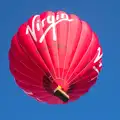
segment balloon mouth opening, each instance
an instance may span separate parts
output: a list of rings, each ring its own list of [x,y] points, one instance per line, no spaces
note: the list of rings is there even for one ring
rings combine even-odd
[[[59,85],[54,91],[54,95],[60,99],[64,102],[68,102],[69,98],[69,96],[66,92],[65,93]]]
[[[43,85],[46,91],[55,96],[61,100],[65,103],[69,101],[70,98],[68,94],[69,92],[69,91],[62,87],[60,86],[62,85],[58,85],[59,83],[58,84],[54,81],[53,81],[52,77],[51,79],[46,76],[44,76],[43,81]]]

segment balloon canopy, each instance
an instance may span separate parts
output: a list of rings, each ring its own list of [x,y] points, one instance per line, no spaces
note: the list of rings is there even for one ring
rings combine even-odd
[[[64,104],[78,99],[87,92],[88,92],[91,87],[95,84],[102,67],[102,49],[99,42],[97,35],[92,30],[88,23],[82,20],[77,16],[73,14],[68,14],[63,11],[51,12],[53,11],[46,11],[39,15],[35,15],[29,18],[27,22],[23,23],[13,37],[11,41],[11,46],[9,52],[9,67],[11,72],[14,77],[17,84],[25,93],[32,97],[41,102],[45,102],[49,104]]]

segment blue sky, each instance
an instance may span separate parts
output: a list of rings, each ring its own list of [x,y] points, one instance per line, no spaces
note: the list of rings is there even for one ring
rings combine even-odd
[[[1,0],[0,5],[0,65],[0,120],[60,120],[120,120],[120,87],[119,69],[120,65],[119,60],[120,62],[120,57],[119,53],[120,49],[120,28],[119,30],[120,24],[120,7],[119,9],[120,1],[118,0],[58,0],[60,1],[54,0]],[[96,85],[91,89],[89,93],[85,95],[78,100],[74,102],[67,105],[53,105],[55,106],[40,103],[31,98],[26,95],[18,88],[14,82],[13,78],[9,71],[8,62],[8,50],[10,45],[10,41],[13,35],[17,30],[18,27],[29,18],[32,14],[38,14],[46,10],[50,10],[54,11],[58,10],[62,10],[68,13],[73,13],[77,15],[82,19],[88,22],[99,37],[103,50],[104,54],[103,61],[103,69],[100,74],[99,79]]]

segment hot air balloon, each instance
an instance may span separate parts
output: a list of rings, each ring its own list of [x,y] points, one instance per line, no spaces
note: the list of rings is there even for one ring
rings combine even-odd
[[[17,85],[28,95],[40,102],[44,102],[50,104],[64,104],[75,101],[88,92],[92,86],[96,83],[100,72],[102,68],[102,58],[103,52],[98,38],[95,32],[93,31],[88,23],[82,20],[74,14],[68,14],[63,11],[55,11],[57,12],[50,11],[46,11],[38,15],[34,15],[30,18],[18,28],[18,30],[12,38],[10,47],[9,52],[9,65],[10,71],[14,78]]]

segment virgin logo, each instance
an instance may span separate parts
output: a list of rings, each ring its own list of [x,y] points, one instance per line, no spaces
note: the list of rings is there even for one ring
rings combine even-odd
[[[97,64],[99,64],[98,68],[95,66],[93,66],[93,69],[99,74],[100,71],[99,70],[100,67],[102,67],[102,61],[99,60],[101,60],[103,55],[101,47],[98,47],[97,52],[98,50],[98,53],[94,61],[94,63],[100,62]]]
[[[68,21],[69,22],[73,21],[73,19],[69,19],[67,14],[63,13],[56,15],[56,17],[52,15],[49,15],[41,21],[40,20],[39,18],[41,17],[39,15],[35,15],[32,20],[32,28],[28,25],[27,24],[26,30],[26,34],[29,34],[30,33],[35,41],[37,42],[37,41],[41,43],[42,43],[47,33],[52,29],[53,33],[52,31],[53,36],[53,40],[56,41],[57,40],[56,31],[56,25],[61,22],[64,21]],[[44,32],[40,38],[41,39],[37,39],[35,30],[37,30],[39,32],[45,25],[45,20],[49,25]],[[37,23],[36,21],[37,18]]]

